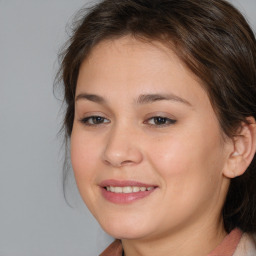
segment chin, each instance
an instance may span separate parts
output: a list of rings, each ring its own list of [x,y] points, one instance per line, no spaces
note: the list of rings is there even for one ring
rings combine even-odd
[[[111,220],[100,224],[103,230],[111,236],[117,239],[139,239],[144,237],[151,233],[148,226],[146,227],[142,225],[138,225],[133,222],[132,224],[128,221],[126,222],[125,220],[121,221],[115,221]]]

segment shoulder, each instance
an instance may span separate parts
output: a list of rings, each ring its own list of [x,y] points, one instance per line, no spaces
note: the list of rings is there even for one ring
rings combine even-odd
[[[233,256],[255,256],[256,254],[256,234],[252,235],[253,234],[244,233],[241,238],[240,242],[238,244],[235,252]]]

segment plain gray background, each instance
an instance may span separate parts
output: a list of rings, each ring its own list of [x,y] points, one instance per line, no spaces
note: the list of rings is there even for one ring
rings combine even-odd
[[[71,21],[74,13],[88,1],[82,0],[0,0],[0,256],[97,256],[111,240],[100,228],[83,204],[79,200],[73,179],[69,180],[73,194],[75,208],[70,208],[63,199],[61,174],[62,170],[63,153],[61,147],[62,140],[57,136],[61,121],[61,102],[56,99],[53,94],[53,80],[58,67],[57,56],[59,50],[67,37],[65,28],[67,23]],[[245,14],[255,31],[256,27],[256,0],[233,0],[232,2]]]

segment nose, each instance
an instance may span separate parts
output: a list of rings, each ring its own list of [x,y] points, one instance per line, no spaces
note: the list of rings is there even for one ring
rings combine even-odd
[[[105,163],[114,167],[120,167],[130,165],[135,165],[140,163],[143,159],[143,155],[139,146],[138,137],[135,132],[130,129],[120,127],[116,127],[111,130],[107,136],[106,142],[102,158]]]

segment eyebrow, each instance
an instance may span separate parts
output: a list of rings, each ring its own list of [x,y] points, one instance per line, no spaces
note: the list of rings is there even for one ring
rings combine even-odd
[[[153,102],[162,101],[173,101],[185,104],[185,105],[192,106],[190,102],[174,94],[143,94],[139,96],[137,100],[135,100],[135,103],[139,105],[153,103]],[[92,94],[82,93],[77,96],[76,97],[75,101],[81,100],[82,99],[90,101],[101,104],[106,104],[107,102],[104,98],[98,95]]]
[[[185,104],[189,106],[192,106],[190,102],[174,94],[142,94],[144,95],[140,95],[136,102],[138,104],[145,104],[152,103],[158,101],[163,101],[165,100],[170,101],[174,101]]]
[[[77,101],[83,99],[94,102],[103,104],[107,102],[106,101],[103,97],[93,94],[82,93],[77,96],[76,97],[75,101]]]

